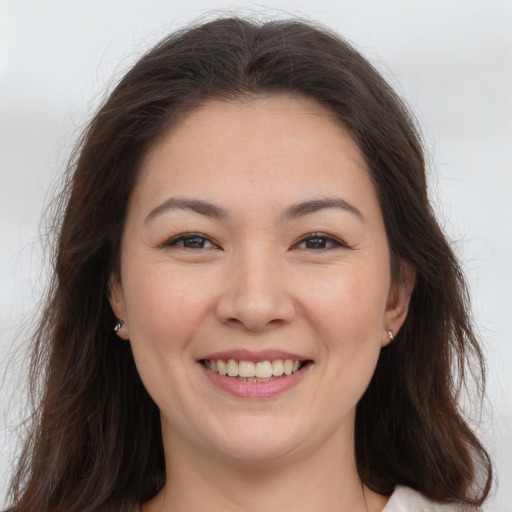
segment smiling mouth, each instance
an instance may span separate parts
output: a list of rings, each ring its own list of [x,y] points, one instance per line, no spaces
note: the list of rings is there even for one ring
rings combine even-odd
[[[256,362],[245,360],[238,360],[230,359],[226,360],[220,359],[203,359],[199,361],[204,367],[219,375],[229,377],[242,382],[259,383],[269,382],[280,378],[289,376],[298,372],[312,361],[301,361],[289,359],[283,359],[260,361]]]

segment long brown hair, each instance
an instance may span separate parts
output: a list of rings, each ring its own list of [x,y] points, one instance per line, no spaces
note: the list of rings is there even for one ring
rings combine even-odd
[[[383,350],[372,380],[356,411],[356,459],[361,480],[375,491],[388,495],[398,483],[411,486],[433,500],[481,504],[489,492],[493,472],[489,456],[462,416],[456,399],[471,367],[483,391],[484,369],[482,354],[472,328],[465,284],[459,265],[434,216],[428,199],[423,149],[415,123],[404,104],[375,69],[354,48],[333,33],[301,21],[272,21],[262,23],[227,17],[172,34],[143,56],[118,84],[87,128],[70,162],[57,220],[58,243],[55,252],[55,273],[44,312],[34,340],[31,378],[35,389],[41,385],[40,402],[33,415],[33,424],[12,483],[10,512],[129,510],[155,495],[165,482],[165,469],[158,409],[147,393],[137,373],[129,344],[119,343],[113,331],[115,320],[107,298],[109,276],[118,270],[120,243],[128,201],[147,148],[183,113],[212,98],[234,99],[246,96],[286,92],[311,97],[331,109],[362,150],[380,200],[397,279],[401,262],[407,261],[417,272],[407,320],[393,342]]]

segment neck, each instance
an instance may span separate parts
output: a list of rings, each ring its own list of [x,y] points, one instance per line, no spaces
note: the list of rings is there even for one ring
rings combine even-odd
[[[175,450],[170,446],[165,452],[174,455],[166,459],[168,483],[158,495],[144,506],[144,512],[173,512],[222,510],[226,512],[239,512],[251,510],[263,510],[267,512],[290,510],[297,512],[316,510],[324,510],[340,512],[368,512],[381,511],[387,500],[364,487],[357,473],[353,443],[341,443],[333,440],[308,455],[288,455],[277,459],[254,462],[229,460],[212,454],[205,454],[203,450],[181,446]]]

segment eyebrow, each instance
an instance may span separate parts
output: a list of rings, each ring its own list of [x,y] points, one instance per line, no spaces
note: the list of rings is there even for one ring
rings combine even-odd
[[[328,208],[338,208],[351,213],[357,216],[362,220],[365,220],[359,209],[342,198],[320,198],[294,204],[284,210],[280,217],[284,220],[292,220]]]
[[[220,219],[228,217],[227,211],[211,203],[202,200],[196,199],[181,198],[171,197],[166,200],[151,210],[144,220],[144,224],[148,223],[156,217],[166,212],[174,210],[188,210],[208,217]]]
[[[197,199],[171,197],[166,200],[151,210],[144,220],[144,224],[148,223],[156,217],[169,211],[176,210],[188,210],[210,218],[223,219],[229,216],[228,212],[222,208],[206,201]],[[351,213],[363,219],[365,219],[358,208],[345,200],[340,198],[320,198],[297,203],[286,208],[281,215],[281,219],[287,221],[295,219],[324,209],[333,208],[338,208]]]

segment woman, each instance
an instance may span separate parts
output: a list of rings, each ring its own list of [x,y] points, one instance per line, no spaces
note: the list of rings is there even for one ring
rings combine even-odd
[[[312,510],[339,511],[470,510],[482,504],[489,492],[492,474],[489,456],[460,414],[457,399],[471,358],[483,370],[482,356],[469,319],[464,280],[454,256],[433,215],[427,197],[424,159],[419,136],[405,106],[370,64],[348,44],[329,32],[298,21],[258,23],[233,18],[214,21],[171,35],[155,47],[127,73],[91,122],[70,165],[55,260],[55,279],[35,341],[33,368],[34,385],[45,367],[42,398],[13,483],[11,511],[141,510],[145,512],[192,510]]]

